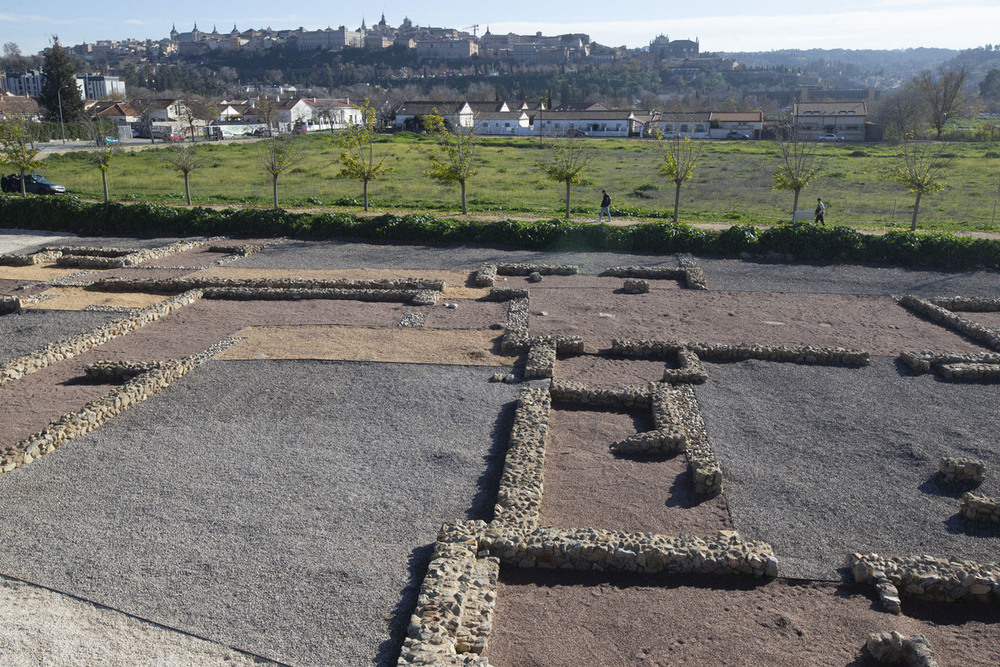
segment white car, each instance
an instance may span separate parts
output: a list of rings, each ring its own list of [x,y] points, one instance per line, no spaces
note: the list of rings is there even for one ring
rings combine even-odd
[[[827,133],[819,136],[818,139],[820,141],[832,141],[837,142],[842,141],[846,141],[845,137],[838,135],[834,133]]]

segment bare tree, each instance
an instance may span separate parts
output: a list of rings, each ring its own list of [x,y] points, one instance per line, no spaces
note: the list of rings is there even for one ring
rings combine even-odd
[[[272,130],[277,119],[277,107],[274,101],[266,97],[259,97],[254,104],[254,114],[258,119],[268,130]]]
[[[916,196],[911,223],[911,231],[916,231],[919,208],[922,195],[944,190],[943,176],[952,159],[944,154],[945,144],[934,145],[907,140],[902,143],[902,153],[897,161],[885,174],[888,180],[902,185]]]
[[[256,144],[258,158],[272,185],[273,201],[274,209],[278,208],[277,186],[279,176],[287,170],[300,163],[305,157],[303,147],[297,136],[293,135],[267,137]]]
[[[367,99],[361,106],[362,116],[362,123],[343,129],[335,139],[341,150],[340,160],[343,165],[337,177],[363,181],[363,203],[365,212],[369,209],[368,189],[369,183],[390,172],[393,168],[384,164],[385,156],[377,158],[374,151],[375,135],[375,110]]]
[[[937,139],[941,138],[942,132],[948,118],[955,118],[961,115],[964,102],[963,90],[967,76],[967,70],[963,68],[952,70],[943,70],[937,77],[928,71],[921,73],[915,80],[917,88],[923,96],[926,104],[930,123],[935,130]]]
[[[189,178],[192,171],[203,165],[205,157],[198,153],[193,143],[182,142],[169,144],[159,157],[175,170],[183,173],[186,204],[191,206],[190,185]]]
[[[108,202],[110,198],[107,177],[114,159],[118,155],[119,147],[117,140],[117,125],[109,120],[97,117],[84,116],[82,121],[91,144],[89,151],[90,161],[101,171],[104,202]]]
[[[548,179],[565,184],[565,216],[568,221],[570,215],[570,205],[571,185],[581,183],[580,175],[588,164],[591,156],[579,139],[575,138],[554,138],[549,141],[550,155],[549,160],[542,164],[542,169]]]
[[[155,105],[152,98],[145,98],[141,99],[134,99],[129,103],[137,112],[139,117],[147,131],[152,144],[155,144],[155,134],[153,131],[153,115],[155,111]]]
[[[692,178],[700,155],[700,149],[690,137],[683,137],[677,136],[667,139],[663,138],[662,134],[657,133],[656,143],[661,155],[658,167],[660,174],[675,184],[673,222],[678,222],[680,193],[682,184]]]
[[[886,128],[888,137],[900,141],[908,136],[912,136],[918,133],[922,118],[927,116],[925,98],[915,85],[910,84],[884,97],[878,102],[873,115]]]
[[[444,118],[438,114],[436,111],[424,117],[424,124],[429,133],[434,136],[438,143],[438,152],[431,156],[431,165],[426,172],[427,176],[441,183],[459,183],[461,190],[461,199],[462,215],[467,214],[466,193],[466,181],[476,173],[475,165],[477,158],[479,142],[474,132],[474,126],[448,128]]]
[[[195,128],[200,120],[206,125],[218,114],[214,103],[202,98],[191,95],[186,95],[181,108],[181,116],[188,126],[192,141],[196,141],[196,135]]]
[[[801,190],[805,188],[814,177],[817,171],[813,168],[815,158],[814,146],[801,140],[797,130],[793,126],[785,125],[777,129],[776,134],[780,160],[777,171],[773,174],[774,182],[773,189],[794,192],[794,200],[792,210],[792,222],[794,222]]]

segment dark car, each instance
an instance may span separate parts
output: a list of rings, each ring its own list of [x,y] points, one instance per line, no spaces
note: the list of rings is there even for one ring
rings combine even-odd
[[[27,173],[24,177],[24,188],[26,193],[41,194],[65,194],[66,188],[62,185],[54,184],[43,177]],[[0,178],[0,187],[4,192],[13,193],[18,193],[22,190],[18,174],[11,174]]]
[[[726,136],[726,140],[750,140],[750,135],[746,133],[733,130],[729,132]]]

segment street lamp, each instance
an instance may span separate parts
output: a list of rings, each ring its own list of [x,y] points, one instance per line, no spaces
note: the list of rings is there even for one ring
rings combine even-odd
[[[66,145],[65,131],[63,119],[63,113],[61,99],[61,84],[57,89],[57,97],[59,109],[61,131],[63,144]]]

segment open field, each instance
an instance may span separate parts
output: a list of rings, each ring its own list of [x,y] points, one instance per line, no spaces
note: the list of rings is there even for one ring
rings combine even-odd
[[[771,190],[779,153],[771,142],[703,141],[700,161],[693,180],[682,187],[681,221],[770,224],[788,220],[793,194]],[[828,223],[867,227],[908,228],[914,199],[903,187],[884,180],[879,172],[893,163],[900,151],[897,147],[875,144],[816,144],[818,176],[803,192],[799,208],[811,209],[816,196],[825,199]],[[592,156],[582,184],[573,187],[571,207],[582,220],[596,214],[602,187],[614,196],[614,206],[636,216],[672,213],[673,186],[657,174],[658,151],[652,140],[582,139]],[[556,216],[563,212],[564,185],[546,180],[537,165],[549,154],[535,139],[483,139],[477,173],[467,184],[471,210],[513,215]],[[951,230],[998,230],[1000,226],[996,213],[1000,184],[1000,149],[992,143],[948,143],[945,151],[955,156],[947,170],[947,190],[923,197],[919,219],[920,228]],[[370,192],[376,208],[458,210],[458,187],[437,185],[424,175],[433,141],[402,135],[382,140],[376,147],[395,170],[385,179],[372,183]],[[195,203],[213,205],[270,205],[270,187],[259,164],[253,140],[224,145],[204,144],[198,148],[206,162],[190,176]],[[303,137],[306,158],[279,178],[279,197],[282,207],[327,207],[356,210],[349,201],[361,201],[361,184],[336,178],[339,151],[329,143],[329,135],[314,134]],[[183,201],[183,178],[157,157],[164,147],[122,153],[109,172],[109,190],[114,200]],[[102,197],[100,172],[86,161],[84,152],[52,155],[45,175],[83,197]]]
[[[1000,530],[959,514],[960,489],[935,474],[940,457],[969,456],[986,463],[986,480],[969,488],[1000,498],[1000,403],[995,382],[954,382],[910,371],[899,359],[907,351],[981,355],[991,348],[902,306],[892,295],[994,297],[1000,292],[1000,271],[939,272],[856,265],[804,265],[690,257],[254,239],[256,253],[241,256],[242,241],[222,240],[127,267],[67,273],[48,264],[0,267],[0,296],[26,297],[23,307],[0,317],[0,531],[0,656],[13,665],[144,664],[387,667],[418,645],[410,616],[417,612],[448,646],[454,605],[474,624],[475,589],[449,599],[449,554],[461,544],[443,522],[479,534],[470,558],[477,569],[500,559],[495,582],[480,569],[461,575],[496,597],[483,658],[493,667],[596,665],[875,665],[864,641],[879,629],[926,635],[941,665],[1000,665]],[[510,508],[523,480],[521,402],[529,395],[548,395],[536,511],[538,531],[611,532],[771,546],[778,576],[631,571],[624,543],[603,571],[572,571],[540,557],[517,560],[481,532],[531,539]],[[851,552],[965,558],[995,573],[994,602],[927,602],[904,593],[901,616],[883,611],[873,585],[855,583],[843,565]],[[687,437],[701,441],[722,468],[722,493],[698,493],[689,453],[611,454],[610,444],[657,427],[652,403],[614,406],[558,398],[557,386],[568,382],[609,392],[635,386],[689,397],[677,404]],[[870,353],[871,364],[794,363],[756,358],[726,362],[699,358],[707,379],[701,384],[667,382],[676,360],[615,357],[608,348],[616,338],[688,341],[690,350],[722,345],[842,347]],[[175,362],[185,371],[111,416],[48,450],[31,437],[67,414],[88,425],[101,399],[154,380]],[[546,378],[526,379],[526,354],[501,345],[515,329],[528,337],[578,335],[580,347],[558,353]],[[703,270],[708,289],[690,289],[678,278],[651,279],[648,293],[625,294],[622,278],[598,275],[611,266],[682,267]],[[28,254],[44,245],[165,249],[166,240],[2,235],[0,249]],[[493,286],[516,289],[499,295],[474,280],[479,268],[503,263],[575,266],[578,272],[532,279],[500,269]],[[4,374],[28,353],[85,331],[89,347],[52,357],[34,372]],[[180,293],[172,279],[213,279],[246,291]],[[167,281],[107,291],[94,281],[109,277]],[[313,292],[259,286],[262,280],[312,280]],[[411,293],[394,289],[403,278],[447,284]],[[105,361],[134,379],[85,375]],[[996,311],[958,314],[995,327]]]

